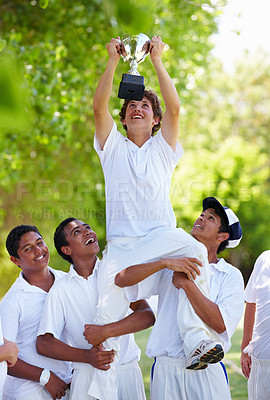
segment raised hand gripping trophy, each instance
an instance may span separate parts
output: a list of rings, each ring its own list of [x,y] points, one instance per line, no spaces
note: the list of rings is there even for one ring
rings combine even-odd
[[[122,99],[135,100],[142,100],[145,87],[144,84],[144,77],[139,74],[137,70],[138,64],[144,61],[145,57],[149,54],[149,46],[150,40],[147,35],[140,33],[140,34],[128,37],[122,41],[123,46],[121,54],[124,60],[129,62],[131,67],[130,71],[126,74],[122,74],[122,80],[120,84],[118,93],[118,97]]]

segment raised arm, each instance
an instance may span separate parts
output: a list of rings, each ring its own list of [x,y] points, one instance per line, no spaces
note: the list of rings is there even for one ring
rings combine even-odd
[[[174,84],[171,78],[165,68],[161,60],[161,55],[165,45],[159,36],[154,36],[150,43],[150,54],[151,60],[156,71],[162,96],[165,104],[166,109],[162,120],[161,131],[163,136],[170,146],[175,150],[175,149],[179,134],[180,120],[180,101]]]
[[[256,309],[256,303],[246,303],[246,306],[244,318],[243,337],[241,345],[241,365],[243,374],[248,378],[249,378],[251,365],[251,358],[248,354],[243,352],[245,348],[250,342],[252,338]]]
[[[200,275],[200,272],[198,266],[202,267],[202,263],[198,260],[194,258],[184,257],[180,257],[178,258],[171,258],[161,259],[156,261],[143,264],[139,264],[126,268],[116,275],[115,280],[115,284],[120,287],[125,287],[134,285],[140,282],[148,277],[153,274],[165,268],[170,269],[174,271],[178,271],[183,272],[187,275],[188,279],[196,279],[196,274]]]
[[[106,46],[108,52],[109,58],[105,71],[102,76],[98,84],[94,97],[93,102],[93,106],[95,122],[96,135],[100,145],[101,149],[103,149],[104,145],[111,130],[113,125],[113,119],[109,111],[109,101],[111,94],[114,74],[118,63],[120,58],[120,50],[121,46],[118,38],[116,39],[112,38],[110,42]]]
[[[130,304],[130,308],[134,311],[125,318],[119,321],[102,326],[89,324],[85,325],[84,335],[86,340],[93,345],[97,345],[104,342],[108,338],[121,336],[127,334],[138,332],[142,330],[146,329],[153,325],[155,321],[155,317],[153,312],[148,303],[144,300],[140,300]]]

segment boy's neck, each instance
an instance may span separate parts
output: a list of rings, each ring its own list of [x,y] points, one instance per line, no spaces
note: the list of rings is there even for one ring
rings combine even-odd
[[[36,286],[47,292],[49,291],[52,286],[54,282],[55,278],[52,272],[51,273],[48,267],[48,265],[44,270],[38,273],[25,274],[23,270],[22,272],[23,276],[26,281],[32,286]]]
[[[206,246],[208,253],[208,262],[210,263],[214,263],[216,264],[218,260],[217,257],[217,253],[218,247],[216,246]]]
[[[89,258],[90,257],[85,258],[87,259],[73,260],[73,264],[74,268],[78,275],[79,275],[86,279],[92,274],[97,260],[97,256],[96,256]]]
[[[128,139],[138,146],[138,147],[142,147],[151,137],[152,132],[149,133],[148,131],[135,131],[137,132],[128,131],[127,134]]]

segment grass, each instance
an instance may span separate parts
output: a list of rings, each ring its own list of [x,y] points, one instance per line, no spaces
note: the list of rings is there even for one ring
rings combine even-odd
[[[141,356],[140,365],[144,379],[144,382],[147,400],[150,400],[150,391],[149,387],[150,383],[150,373],[153,361],[153,360],[146,357],[145,352],[146,345],[151,329],[149,329],[135,334],[135,338],[138,345],[141,349]],[[226,365],[226,369],[228,374],[230,385],[232,400],[247,400],[248,397],[247,392],[247,382],[244,376],[241,375],[229,366]],[[239,327],[233,336],[232,341],[232,346],[230,350],[225,357],[225,363],[227,359],[228,360],[233,363],[239,368],[241,368],[240,363],[240,345],[242,337],[242,329],[243,328]]]
[[[248,400],[247,387],[247,381],[245,377],[237,373],[230,368],[226,366],[229,378],[231,394],[232,396],[232,400]],[[230,350],[226,355],[225,358],[233,362],[237,366],[241,369],[240,358],[240,346],[242,338],[242,329],[243,328],[239,327],[234,334],[232,340],[232,346]]]

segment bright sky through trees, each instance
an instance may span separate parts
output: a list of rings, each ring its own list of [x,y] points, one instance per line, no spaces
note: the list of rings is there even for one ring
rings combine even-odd
[[[268,53],[270,59],[270,26],[269,22],[270,10],[270,0],[229,0],[224,8],[224,12],[220,18],[219,27],[219,34],[215,36],[215,48],[213,52],[215,56],[222,59],[225,68],[228,72],[233,69],[234,61],[238,59],[244,50],[247,50],[252,53],[259,49],[262,49]]]

